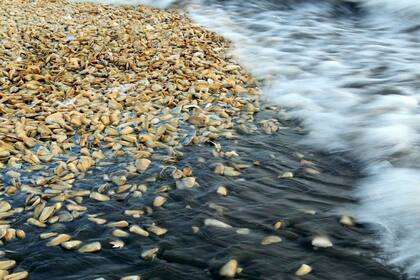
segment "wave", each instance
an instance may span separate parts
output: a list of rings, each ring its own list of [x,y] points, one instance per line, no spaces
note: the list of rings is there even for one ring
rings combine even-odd
[[[413,1],[402,1],[398,2],[381,0],[364,0],[360,5],[369,9],[363,15],[337,16],[335,7],[329,2],[309,2],[296,4],[289,9],[274,9],[270,1],[249,1],[245,4],[238,1],[228,1],[222,4],[205,5],[197,3],[190,6],[190,14],[194,21],[230,39],[235,47],[234,53],[247,68],[262,82],[263,96],[266,100],[287,107],[290,117],[299,119],[310,132],[302,143],[335,153],[346,153],[361,163],[365,178],[360,180],[354,194],[361,202],[353,209],[358,220],[373,225],[381,236],[379,244],[384,250],[384,258],[392,264],[403,268],[409,275],[420,276],[420,251],[415,249],[420,243],[420,206],[415,203],[420,194],[420,169],[420,124],[419,105],[420,96],[418,79],[420,75],[417,64],[420,47],[417,31],[402,32],[412,24],[394,16],[401,11],[420,6]],[[372,8],[382,4],[385,8],[380,12]]]

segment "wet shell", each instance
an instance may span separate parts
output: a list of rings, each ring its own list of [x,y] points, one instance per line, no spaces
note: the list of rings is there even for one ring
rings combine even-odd
[[[101,250],[101,243],[99,242],[94,242],[87,244],[83,246],[79,249],[79,252],[84,253],[93,253]]]

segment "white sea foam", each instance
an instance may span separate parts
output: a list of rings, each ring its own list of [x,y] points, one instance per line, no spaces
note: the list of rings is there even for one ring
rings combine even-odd
[[[310,132],[303,142],[333,152],[346,152],[363,163],[366,177],[356,187],[355,196],[360,198],[360,204],[354,210],[359,220],[377,225],[384,251],[384,256],[390,263],[404,268],[408,274],[420,276],[420,251],[416,249],[420,244],[420,169],[420,143],[419,86],[420,70],[418,63],[420,48],[418,33],[403,31],[412,26],[412,19],[406,20],[400,13],[409,14],[420,7],[418,1],[360,0],[362,6],[368,9],[368,15],[353,17],[337,17],[333,7],[327,4],[313,3],[296,4],[293,10],[277,9],[264,1],[249,1],[245,3],[230,1],[222,5],[190,5],[190,14],[196,22],[232,40],[241,63],[263,82],[263,97],[268,101],[288,107],[290,116],[300,119]]]

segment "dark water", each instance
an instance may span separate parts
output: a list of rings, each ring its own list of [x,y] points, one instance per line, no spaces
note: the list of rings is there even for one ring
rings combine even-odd
[[[397,274],[375,260],[374,234],[361,223],[351,228],[340,225],[336,209],[355,202],[352,198],[352,185],[357,175],[357,167],[351,162],[337,156],[333,157],[304,149],[295,143],[305,134],[298,124],[281,119],[276,111],[266,110],[258,114],[257,121],[272,118],[279,119],[284,128],[274,135],[266,135],[259,129],[252,135],[241,134],[238,140],[225,140],[221,142],[223,151],[236,151],[240,156],[229,159],[211,156],[213,145],[188,146],[182,151],[184,155],[177,164],[177,168],[191,166],[200,186],[190,190],[176,190],[174,180],[165,175],[158,160],[154,160],[153,167],[146,173],[129,179],[128,183],[145,183],[149,190],[140,198],[129,197],[107,202],[96,203],[86,198],[83,204],[90,209],[80,219],[50,226],[49,231],[71,234],[72,238],[85,242],[101,241],[103,250],[94,254],[82,254],[57,247],[46,247],[47,240],[40,240],[38,236],[42,231],[28,225],[22,228],[28,233],[25,240],[8,243],[3,247],[7,257],[17,261],[19,269],[29,270],[30,279],[117,279],[126,275],[140,274],[145,279],[218,279],[218,270],[229,258],[236,258],[243,270],[237,279],[299,279],[293,274],[302,263],[310,264],[315,270],[304,279],[404,279]],[[122,239],[127,245],[121,249],[112,249],[108,242],[117,239],[111,236],[112,228],[90,222],[87,215],[96,213],[109,221],[127,220],[131,224],[138,224],[146,227],[154,222],[170,231],[162,237],[141,237],[132,235]],[[110,166],[105,162],[77,182],[73,189],[95,189],[104,182],[102,178],[104,174],[121,174],[129,161],[123,158],[112,161]],[[158,189],[166,184],[175,190],[166,193],[168,201],[164,206],[138,219],[123,215],[124,209],[145,209],[151,205]],[[221,162],[230,166],[244,164],[250,166],[242,170],[240,177],[226,177],[213,174],[214,165]],[[327,235],[335,247],[315,250],[311,245],[311,238],[318,235]],[[226,229],[203,226],[205,218],[214,218],[229,224],[234,228]],[[154,261],[145,261],[140,256],[142,250],[159,247],[160,251]],[[278,235],[284,240],[280,243],[264,246],[260,244],[262,239],[269,235]],[[313,162],[311,166],[322,173],[317,175],[309,175],[304,170],[301,159]],[[226,197],[216,195],[216,188],[221,185],[226,186],[230,194]],[[296,177],[288,179],[277,178],[285,171],[292,171]],[[247,236],[235,233],[238,228],[248,228],[250,232]],[[279,230],[273,230],[273,224],[281,220],[285,226]],[[192,225],[201,228],[197,234],[192,234]],[[17,218],[16,225],[22,225],[23,215]],[[151,182],[150,177],[157,177],[156,182]]]

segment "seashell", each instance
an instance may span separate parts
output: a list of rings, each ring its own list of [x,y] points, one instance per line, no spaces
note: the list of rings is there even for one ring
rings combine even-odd
[[[131,226],[129,230],[130,232],[141,236],[145,236],[145,237],[149,236],[149,233],[145,230],[140,227],[141,226],[134,225],[132,226]]]
[[[146,260],[153,260],[156,256],[159,250],[159,248],[150,248],[152,249],[145,250],[141,253],[141,257]]]
[[[27,223],[33,225],[34,225],[41,228],[45,228],[46,226],[46,224],[39,221],[33,218],[29,218],[28,220],[27,218]]]
[[[118,229],[117,229],[113,231],[112,234],[113,236],[118,237],[126,237],[130,235],[126,232],[122,230]]]
[[[333,245],[332,243],[327,237],[323,236],[318,236],[314,238],[313,238],[311,243],[313,247],[324,248],[332,247]]]
[[[349,226],[348,227],[354,226],[355,222],[354,224],[354,220],[353,218],[349,216],[343,215],[340,219],[339,223],[345,226]]]
[[[121,280],[140,280],[141,278],[140,276],[136,275],[129,275],[131,276],[126,276],[119,279]]]
[[[112,248],[119,249],[123,248],[125,245],[125,243],[123,241],[119,240],[116,240],[108,242],[112,245]]]
[[[156,196],[153,202],[153,206],[156,207],[160,207],[164,205],[167,200],[167,198],[161,196],[157,196],[157,198]]]
[[[82,171],[80,172],[85,172],[92,167],[92,166],[94,162],[91,158],[86,156],[82,156],[80,160],[78,161],[77,166],[78,170]]]
[[[6,212],[10,210],[11,209],[11,205],[6,201],[0,201],[0,213]]]
[[[308,274],[312,271],[312,267],[306,264],[302,264],[295,273],[296,276],[304,276]]]
[[[127,221],[121,220],[123,221],[111,222],[106,225],[109,227],[117,227],[119,228],[128,227],[128,225],[129,225]]]
[[[47,246],[57,246],[64,242],[65,242],[71,239],[71,236],[66,234],[59,234],[59,235],[55,237],[47,243]]]
[[[234,278],[237,272],[238,267],[238,263],[237,260],[233,259],[230,260],[220,268],[219,273],[220,276],[228,278]]]
[[[207,226],[222,228],[232,228],[232,226],[230,225],[215,219],[209,218],[208,218],[204,220],[204,225]]]
[[[137,169],[137,171],[142,172],[143,172],[150,166],[151,162],[149,159],[143,159],[145,158],[136,160],[135,165]]]
[[[47,239],[58,235],[58,233],[54,232],[47,232],[49,233],[44,233],[40,234],[40,238],[43,239]]]
[[[10,274],[4,277],[4,280],[21,280],[26,279],[29,275],[27,271],[20,271],[22,272],[18,272]]]
[[[152,233],[158,236],[160,236],[166,234],[168,230],[164,228],[162,228],[153,224],[154,225],[149,226],[147,230]]]
[[[103,194],[96,192],[92,192],[89,197],[92,199],[96,200],[97,201],[103,202],[105,201],[109,201],[110,199],[109,197]]]
[[[0,260],[0,269],[3,270],[8,270],[15,267],[16,265],[16,261],[12,260]]]
[[[196,182],[196,179],[193,177],[187,177],[176,181],[176,185],[177,189],[189,189],[195,186]]]
[[[50,207],[45,207],[42,211],[42,212],[39,217],[38,220],[41,222],[45,222],[52,214],[53,216],[54,211],[56,210],[55,206],[48,206]]]
[[[226,187],[222,186],[220,186],[217,188],[217,192],[216,190],[217,194],[218,194],[222,196],[226,196],[228,195],[228,191],[227,191]]]
[[[264,245],[268,245],[278,243],[280,243],[282,240],[279,236],[273,235],[269,236],[268,236],[261,241],[261,244]]]
[[[93,253],[101,250],[101,243],[99,242],[94,242],[87,244],[83,246],[79,249],[79,252],[84,253]]]
[[[62,247],[68,250],[72,250],[77,249],[81,246],[82,242],[78,240],[73,240],[69,241],[66,241],[60,244]]]

